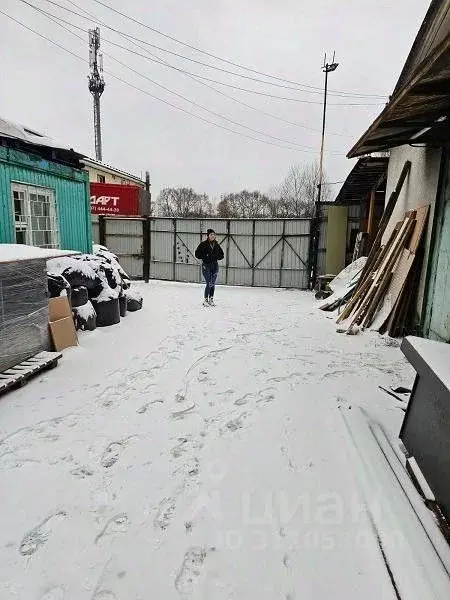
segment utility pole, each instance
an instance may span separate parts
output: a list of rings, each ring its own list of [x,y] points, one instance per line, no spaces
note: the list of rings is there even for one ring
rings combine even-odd
[[[312,235],[311,236],[310,263],[310,279],[309,286],[312,290],[316,284],[317,274],[320,230],[321,208],[320,204],[322,199],[323,173],[324,146],[325,140],[326,118],[328,83],[328,74],[335,71],[339,65],[335,61],[335,52],[333,52],[333,58],[331,63],[328,63],[326,53],[325,55],[322,70],[325,74],[323,111],[322,126],[321,144],[319,166],[319,179],[317,187],[317,196],[314,208],[314,217],[311,224]]]
[[[327,58],[325,54],[322,70],[325,74],[324,94],[323,113],[321,144],[320,156],[318,189],[317,202],[320,203],[322,194],[323,174],[323,167],[324,145],[325,138],[326,118],[327,99],[328,83],[328,74],[335,71],[339,65],[335,61],[335,51],[333,54],[333,59],[331,63],[327,63]]]
[[[150,172],[147,170],[145,174],[145,189],[148,195],[148,215],[150,216],[152,215],[151,196]]]
[[[93,97],[94,117],[94,125],[95,145],[96,159],[101,162],[102,158],[101,118],[100,105],[100,99],[105,88],[105,84],[103,76],[103,56],[99,54],[100,44],[100,29],[98,28],[89,31],[89,55],[90,75],[88,78],[88,87]]]

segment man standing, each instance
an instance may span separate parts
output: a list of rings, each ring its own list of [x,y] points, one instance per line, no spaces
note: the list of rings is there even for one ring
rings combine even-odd
[[[218,261],[224,259],[224,252],[219,244],[216,240],[216,235],[213,229],[207,229],[207,239],[200,243],[195,253],[196,258],[202,260],[202,270],[206,283],[203,306],[215,306],[214,298],[215,286],[218,275],[219,269]]]

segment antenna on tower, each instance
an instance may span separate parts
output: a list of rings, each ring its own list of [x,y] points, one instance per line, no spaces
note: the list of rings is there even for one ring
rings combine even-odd
[[[101,162],[102,158],[101,120],[100,104],[100,100],[105,88],[105,83],[103,77],[103,55],[99,54],[100,44],[100,30],[98,27],[89,31],[89,58],[90,74],[88,78],[88,84],[89,90],[93,97],[94,115],[94,125],[95,145],[96,159]]]

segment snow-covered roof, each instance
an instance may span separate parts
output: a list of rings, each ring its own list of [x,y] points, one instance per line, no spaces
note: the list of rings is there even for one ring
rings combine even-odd
[[[21,140],[29,144],[62,150],[73,151],[70,147],[51,138],[46,135],[35,130],[19,124],[14,123],[6,119],[0,118],[0,137],[15,139]]]
[[[28,260],[47,259],[55,258],[64,256],[80,254],[78,251],[72,251],[56,249],[48,249],[18,244],[6,244],[0,243],[0,263],[4,263]]]
[[[117,175],[123,178],[127,178],[136,182],[138,184],[143,186],[145,182],[141,178],[137,176],[103,163],[94,159],[86,157],[83,157],[82,161],[87,167],[91,167],[106,171],[115,175]]]

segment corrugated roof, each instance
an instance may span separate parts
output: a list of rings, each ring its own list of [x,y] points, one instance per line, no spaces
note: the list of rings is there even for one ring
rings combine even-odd
[[[335,204],[347,205],[358,204],[368,196],[375,186],[380,187],[387,173],[389,157],[364,157],[360,158],[347,177],[335,200]]]
[[[426,143],[442,145],[448,141],[449,132],[450,96],[449,92],[450,86],[450,0],[433,0],[407,59],[392,96],[383,111],[349,152],[347,156],[351,158],[409,143]]]
[[[82,154],[76,152],[68,146],[57,141],[42,133],[22,125],[14,123],[6,119],[0,118],[0,137],[20,140],[28,144],[60,150],[71,151],[80,156],[82,156]]]

